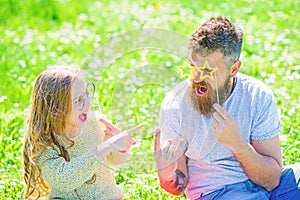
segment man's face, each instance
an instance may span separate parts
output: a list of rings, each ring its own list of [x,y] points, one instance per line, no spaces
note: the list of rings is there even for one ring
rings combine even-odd
[[[220,51],[216,51],[208,55],[209,56],[202,57],[199,55],[192,54],[190,58],[191,70],[191,80],[190,95],[192,102],[194,108],[202,114],[206,116],[211,116],[214,110],[212,104],[217,103],[221,105],[225,102],[230,89],[230,76],[228,68],[224,62],[223,55]]]

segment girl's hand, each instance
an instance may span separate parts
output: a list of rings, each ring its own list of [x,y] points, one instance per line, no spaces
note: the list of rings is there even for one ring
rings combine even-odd
[[[111,153],[116,152],[120,152],[124,153],[129,151],[132,145],[136,143],[136,142],[132,137],[133,133],[137,132],[138,130],[142,128],[142,125],[139,125],[134,128],[126,131],[116,133],[113,131],[111,132],[107,131],[107,133],[115,133],[115,135],[113,135],[108,139],[104,142],[99,145],[98,146],[96,150],[98,157],[100,157],[102,160],[107,161],[107,156]],[[112,129],[115,130],[117,129]]]
[[[105,141],[111,137],[121,132],[121,130],[114,125],[103,118],[100,118],[99,121],[103,123],[105,125],[106,129],[104,131],[104,141]]]
[[[138,130],[142,128],[142,125],[141,125],[136,126],[136,127],[126,131],[124,131],[113,136],[106,141],[109,142],[110,142],[112,147],[117,151],[122,152],[126,152],[130,150],[131,146],[132,145],[136,143],[136,142],[132,137],[133,133],[137,132]]]

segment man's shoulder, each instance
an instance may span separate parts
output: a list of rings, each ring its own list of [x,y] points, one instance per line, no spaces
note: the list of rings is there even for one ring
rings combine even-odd
[[[181,82],[174,87],[168,92],[163,100],[161,107],[166,109],[169,108],[173,108],[177,109],[179,108],[182,101],[186,96],[186,92],[189,85],[189,81],[188,79]]]
[[[237,76],[240,83],[244,92],[249,92],[256,95],[273,95],[273,93],[270,87],[265,84],[265,83],[258,79],[251,76],[245,74],[239,73]]]

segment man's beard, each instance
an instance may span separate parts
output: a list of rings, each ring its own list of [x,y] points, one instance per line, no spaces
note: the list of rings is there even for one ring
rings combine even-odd
[[[207,85],[204,81],[199,84],[195,84],[192,79],[188,92],[191,99],[192,105],[195,110],[205,116],[210,117],[213,113],[216,110],[212,107],[214,103],[218,103],[222,106],[226,100],[228,95],[230,91],[230,77],[228,76],[224,83],[224,85],[216,89],[212,89],[211,85]],[[204,86],[209,89],[208,90],[206,95],[205,93],[205,96],[201,97],[196,94],[195,89],[196,85],[200,86]]]

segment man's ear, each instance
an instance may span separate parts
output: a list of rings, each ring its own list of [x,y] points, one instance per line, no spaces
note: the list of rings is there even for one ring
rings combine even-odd
[[[231,65],[230,72],[230,76],[231,78],[235,76],[238,72],[241,66],[241,62],[242,61],[238,60],[237,61],[236,60],[232,66]]]

